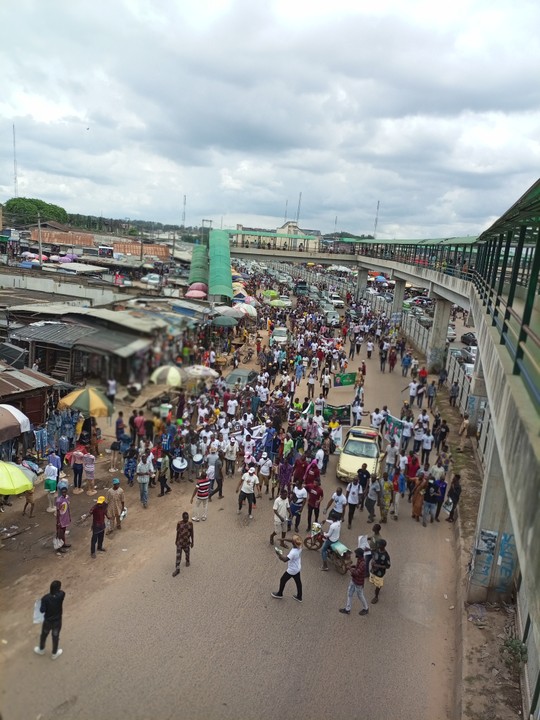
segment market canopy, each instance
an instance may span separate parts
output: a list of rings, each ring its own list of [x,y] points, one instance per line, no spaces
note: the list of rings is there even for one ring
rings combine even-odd
[[[23,433],[30,431],[31,427],[29,418],[17,408],[8,404],[0,404],[0,443],[17,437]]]

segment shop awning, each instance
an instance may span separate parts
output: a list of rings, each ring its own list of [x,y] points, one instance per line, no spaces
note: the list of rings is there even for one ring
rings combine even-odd
[[[101,328],[99,332],[86,338],[81,338],[75,345],[76,349],[92,353],[105,355],[112,354],[122,358],[126,358],[149,347],[152,343],[152,340],[148,338],[141,338],[134,335]]]

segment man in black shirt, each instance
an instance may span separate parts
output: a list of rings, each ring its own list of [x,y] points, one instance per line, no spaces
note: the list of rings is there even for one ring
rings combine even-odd
[[[52,659],[55,660],[62,654],[63,650],[58,648],[59,642],[59,638],[62,622],[63,603],[65,596],[65,592],[61,590],[61,582],[56,580],[51,583],[50,589],[50,593],[42,597],[41,601],[40,610],[44,615],[39,645],[34,648],[34,652],[39,655],[44,655],[46,640],[49,634],[52,633]]]
[[[362,488],[362,492],[359,496],[359,507],[360,511],[363,511],[365,498],[371,475],[367,469],[367,465],[365,462],[357,472],[359,483]]]

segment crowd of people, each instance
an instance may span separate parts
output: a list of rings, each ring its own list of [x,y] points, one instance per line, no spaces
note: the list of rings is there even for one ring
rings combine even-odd
[[[153,487],[159,499],[170,495],[178,483],[192,483],[191,513],[183,512],[176,531],[176,559],[173,576],[179,576],[182,554],[188,567],[194,542],[194,523],[207,522],[209,503],[223,499],[226,478],[236,481],[226,486],[237,493],[236,512],[252,520],[254,510],[264,497],[273,502],[269,542],[288,566],[273,597],[281,599],[289,579],[296,581],[296,600],[302,602],[301,564],[302,544],[302,520],[307,533],[316,522],[322,524],[321,570],[328,571],[328,552],[339,541],[343,522],[351,529],[356,511],[367,511],[367,521],[373,532],[360,536],[350,563],[350,582],[342,614],[349,614],[354,595],[358,595],[365,616],[370,609],[364,593],[365,580],[374,586],[373,603],[377,603],[391,562],[386,540],[380,536],[382,526],[391,519],[397,522],[409,502],[411,517],[425,527],[439,521],[443,507],[448,511],[447,522],[454,522],[461,492],[460,474],[450,475],[452,460],[448,439],[451,430],[434,403],[442,383],[429,382],[426,368],[421,366],[385,313],[376,313],[365,303],[348,309],[339,328],[329,327],[313,300],[300,296],[291,310],[260,304],[256,345],[257,377],[246,385],[228,385],[222,375],[189,391],[181,390],[167,417],[135,410],[126,418],[121,410],[115,417],[114,466],[121,458],[123,474],[128,487],[137,486],[142,507],[147,509]],[[358,475],[326,497],[321,481],[328,471],[329,460],[340,444],[342,428],[327,401],[335,376],[344,373],[355,360],[351,407],[353,425],[366,422],[380,433],[384,451],[377,473],[370,473],[365,463],[359,462]],[[367,372],[376,372],[372,354],[379,353],[379,372],[393,371],[399,362],[403,377],[409,378],[407,399],[394,417],[400,421],[400,434],[387,439],[388,407],[365,410],[365,381]],[[91,558],[104,551],[104,535],[121,529],[125,510],[125,493],[117,476],[108,491],[98,497],[90,512],[92,523]],[[56,497],[57,535],[63,553],[67,547],[64,534],[71,521],[66,482]],[[276,326],[288,329],[284,342],[273,341]],[[75,476],[75,488],[81,487]]]

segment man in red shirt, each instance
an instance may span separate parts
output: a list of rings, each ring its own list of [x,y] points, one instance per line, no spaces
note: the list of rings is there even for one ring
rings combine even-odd
[[[320,473],[310,482],[305,484],[305,488],[308,494],[308,501],[307,508],[308,506],[307,525],[308,523],[307,531],[310,530],[312,522],[312,515],[314,515],[315,521],[318,521],[319,517],[320,504],[324,496],[324,493],[321,487]],[[319,473],[317,465],[315,464],[316,471]]]
[[[355,550],[357,561],[355,565],[349,568],[351,579],[348,588],[346,606],[338,611],[343,614],[350,614],[352,603],[352,599],[355,593],[356,593],[363,607],[359,614],[362,615],[367,615],[369,611],[369,607],[364,594],[364,586],[366,571],[366,567],[364,559],[364,551],[361,547]]]
[[[97,550],[101,552],[106,552],[106,550],[103,546],[104,534],[105,536],[107,509],[108,507],[105,496],[99,496],[96,503],[91,509],[90,512],[92,518],[91,558],[96,559],[96,543],[97,545]]]
[[[303,454],[296,458],[294,465],[293,472],[293,481],[295,482],[298,480],[303,480],[307,468],[308,462],[306,456]]]

